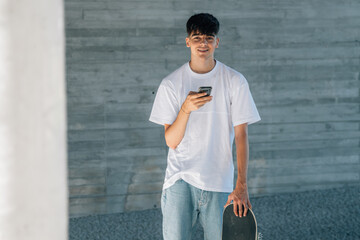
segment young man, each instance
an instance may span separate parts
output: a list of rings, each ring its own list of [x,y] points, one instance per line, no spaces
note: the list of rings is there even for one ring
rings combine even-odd
[[[186,63],[163,79],[158,89],[149,121],[165,126],[165,139],[169,149],[167,160],[167,166],[161,199],[161,206],[163,217],[163,235],[165,240],[190,239],[193,228],[198,218],[204,229],[205,239],[210,240],[221,240],[222,218],[223,208],[233,200],[235,214],[240,217],[246,215],[251,205],[248,194],[247,181],[248,149],[247,125],[260,121],[260,117],[252,97],[247,80],[242,74],[227,66],[214,58],[215,49],[219,47],[219,39],[217,35],[219,30],[219,22],[214,16],[204,13],[192,15],[186,24],[188,36],[186,40],[186,45],[191,51],[191,60]],[[234,168],[232,154],[232,145],[235,137],[238,171],[238,176],[235,188],[233,188]],[[200,86],[212,86],[211,96],[206,96],[206,93],[197,93]]]

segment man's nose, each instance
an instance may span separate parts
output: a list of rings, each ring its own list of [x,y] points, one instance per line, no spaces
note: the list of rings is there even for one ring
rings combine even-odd
[[[206,39],[207,38],[203,38],[200,43],[207,44],[208,43]]]

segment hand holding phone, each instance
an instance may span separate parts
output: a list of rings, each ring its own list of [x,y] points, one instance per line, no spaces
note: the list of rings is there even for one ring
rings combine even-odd
[[[181,109],[184,113],[189,114],[193,111],[198,109],[200,108],[207,103],[211,101],[213,97],[211,96],[210,96],[212,88],[211,86],[207,86],[205,87],[201,87],[199,88],[199,92],[189,92],[189,93],[182,106],[181,105]]]
[[[200,87],[199,88],[198,93],[206,92],[208,94],[206,95],[201,97],[205,97],[210,96],[212,88],[211,86],[202,86]]]

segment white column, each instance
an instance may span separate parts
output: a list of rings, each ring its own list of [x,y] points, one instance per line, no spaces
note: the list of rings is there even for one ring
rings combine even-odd
[[[68,203],[67,180],[66,121],[64,23],[63,0],[39,0],[35,1],[21,0],[0,0],[0,7],[0,239],[13,240],[63,240],[68,238]]]

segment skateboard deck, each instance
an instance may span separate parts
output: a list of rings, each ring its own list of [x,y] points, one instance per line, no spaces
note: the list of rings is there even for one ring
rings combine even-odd
[[[223,214],[222,238],[222,240],[257,240],[257,224],[255,216],[252,210],[248,209],[247,215],[244,217],[238,217],[234,214],[233,207],[233,202],[224,209]]]

